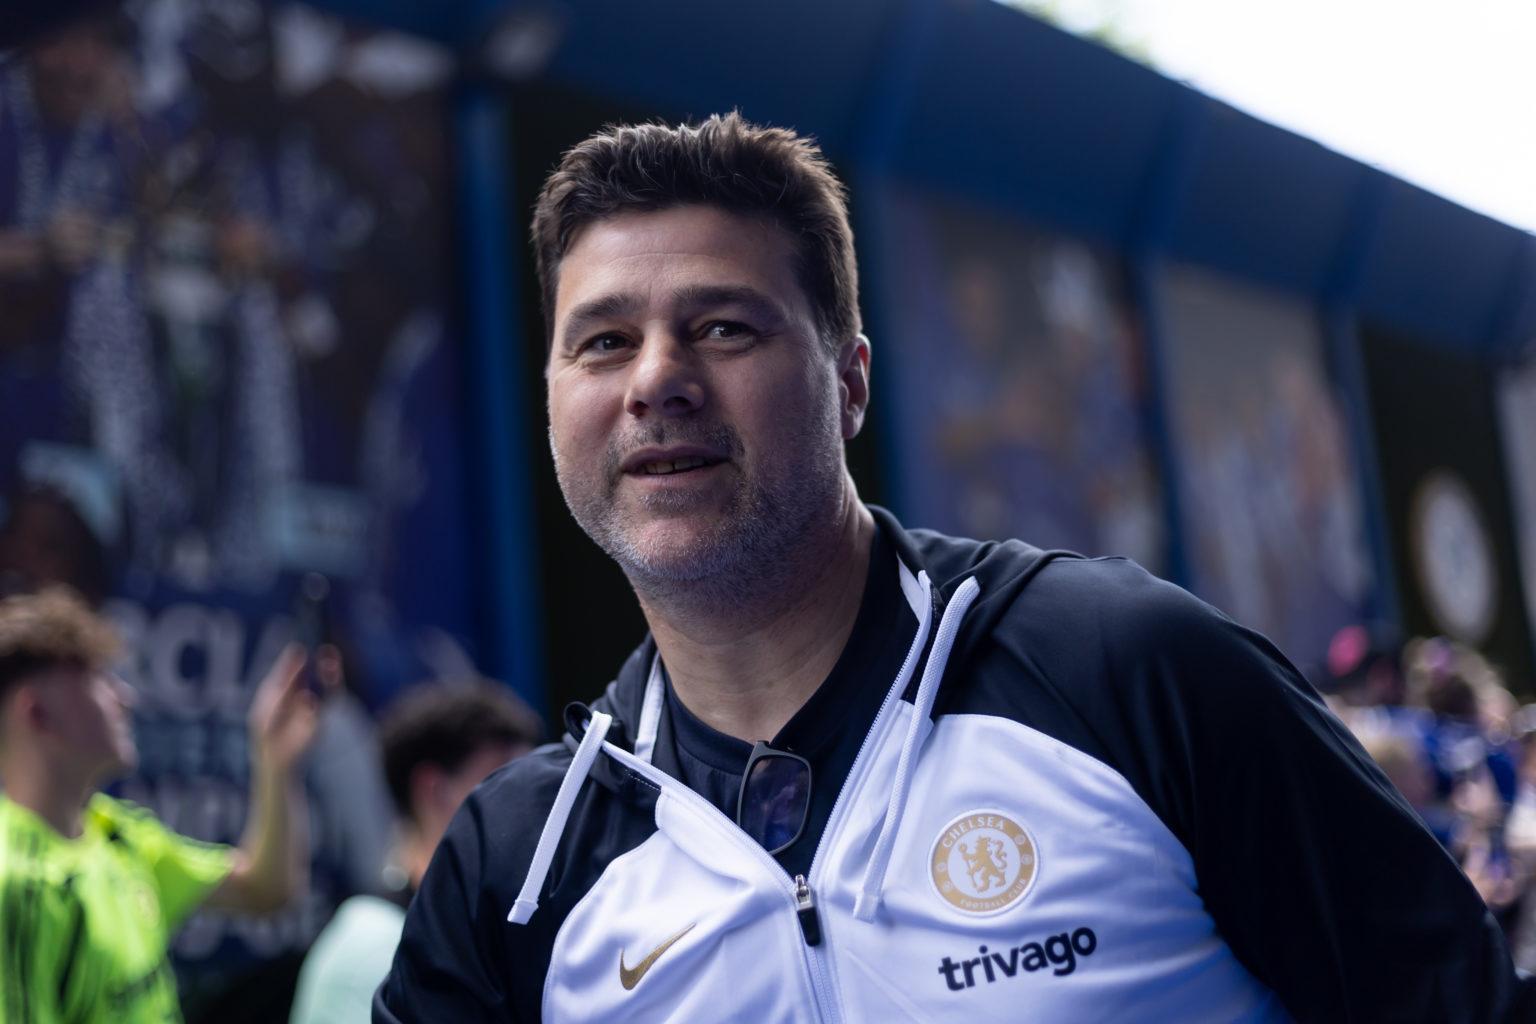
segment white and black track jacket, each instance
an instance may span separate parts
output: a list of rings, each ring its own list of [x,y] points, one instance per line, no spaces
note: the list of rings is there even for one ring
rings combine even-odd
[[[1534,981],[1514,971],[1498,927],[1465,877],[1298,674],[1266,640],[1127,561],[1047,553],[1020,543],[980,543],[905,529],[876,508],[881,537],[870,581],[900,589],[901,628],[854,634],[904,638],[901,651],[845,651],[844,662],[899,665],[841,729],[854,730],[856,757],[830,771],[812,757],[815,792],[808,867],[794,875],[676,777],[654,644],[647,640],[599,702],[567,712],[572,735],[502,769],[474,792],[456,817],[410,909],[393,969],[374,999],[377,1024],[501,1021],[992,1021],[1131,1022],[1536,1020]]]

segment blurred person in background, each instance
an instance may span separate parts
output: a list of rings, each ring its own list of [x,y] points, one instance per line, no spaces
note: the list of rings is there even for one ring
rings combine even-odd
[[[1313,667],[1313,682],[1329,707],[1360,741],[1367,753],[1440,840],[1448,846],[1453,827],[1453,815],[1442,799],[1426,740],[1435,723],[1427,708],[1409,705],[1401,636],[1395,627],[1383,622],[1349,625],[1334,633],[1322,664]]]
[[[1451,814],[1452,829],[1447,844],[1507,932],[1514,933],[1531,877],[1526,863],[1508,848],[1507,819],[1519,793],[1522,750],[1512,730],[1517,704],[1498,669],[1472,648],[1441,636],[1417,639],[1404,649],[1410,697],[1433,714],[1433,725],[1427,736],[1427,748],[1437,779],[1439,795]]]
[[[1510,719],[1516,703],[1494,668],[1475,651],[1442,637],[1421,637],[1399,644],[1390,626],[1378,625],[1344,627],[1329,645],[1326,672],[1319,682],[1331,707],[1360,739],[1367,752],[1463,869],[1507,933],[1520,915],[1531,880],[1526,860],[1513,855],[1506,843],[1506,818],[1517,793],[1519,751],[1511,739]]]
[[[34,343],[56,344],[64,331],[69,283],[99,257],[109,223],[127,212],[133,197],[134,175],[142,158],[142,143],[131,107],[131,70],[125,53],[133,30],[126,18],[108,14],[78,19],[36,41],[21,54],[0,62],[0,301],[8,315],[0,321],[0,354]]]
[[[1331,639],[1327,648],[1324,670],[1316,681],[1318,688],[1327,696],[1329,706],[1347,720],[1357,714],[1369,714],[1371,709],[1380,709],[1390,716],[1402,708],[1406,699],[1406,683],[1402,661],[1402,639],[1396,628],[1381,622],[1366,625],[1356,624],[1341,628]]]
[[[369,1021],[372,995],[386,974],[397,944],[405,911],[446,828],[466,795],[493,770],[529,752],[542,738],[544,730],[541,719],[505,685],[489,680],[424,683],[399,696],[379,723],[383,773],[397,809],[399,838],[390,870],[380,895],[355,895],[343,903],[313,945],[300,972],[290,1024],[345,1024]]]
[[[136,28],[129,17],[110,9],[77,19],[0,60],[0,311],[0,480],[9,489],[24,449],[41,441],[93,451],[119,481],[131,523],[130,546],[143,546],[167,504],[158,427],[163,409],[140,264],[142,206],[152,200],[144,191],[149,150],[144,120],[134,103],[137,80],[131,54]]]
[[[1518,748],[1510,733],[1510,719],[1518,705],[1494,666],[1475,650],[1443,637],[1416,638],[1404,646],[1404,661],[1409,702],[1429,713],[1429,726],[1425,735],[1425,746],[1435,773],[1439,796],[1451,806],[1458,821],[1469,820],[1473,831],[1492,824],[1489,819],[1497,814],[1499,821],[1516,796]]]
[[[159,1022],[181,1020],[167,946],[177,926],[199,905],[243,912],[270,912],[280,909],[303,887],[306,807],[295,769],[316,732],[317,702],[299,683],[304,656],[296,646],[285,650],[257,690],[249,718],[255,800],[244,838],[236,849],[193,841],[168,830],[147,812],[96,791],[100,784],[132,770],[139,758],[130,723],[134,692],[110,670],[121,646],[113,628],[64,587],[0,599],[0,839],[0,1023],[42,1021]]]
[[[109,594],[111,579],[104,548],[74,502],[60,490],[45,484],[30,484],[6,501],[0,521],[0,597],[32,592],[50,584],[68,585],[93,607],[99,607]]]
[[[1519,759],[1517,792],[1505,822],[1504,843],[1517,875],[1525,880],[1525,894],[1511,930],[1512,955],[1517,965],[1528,971],[1536,971],[1536,704],[1525,704],[1511,718],[1511,731],[1518,746]]]

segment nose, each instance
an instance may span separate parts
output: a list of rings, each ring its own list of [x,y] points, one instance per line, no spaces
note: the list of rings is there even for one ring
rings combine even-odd
[[[647,333],[632,364],[625,405],[627,413],[637,417],[650,415],[679,416],[696,411],[704,405],[705,394],[704,378],[697,354],[672,331],[658,328]]]
[[[137,690],[119,676],[113,674],[111,678],[114,694],[122,706],[126,708],[134,708],[137,703]]]

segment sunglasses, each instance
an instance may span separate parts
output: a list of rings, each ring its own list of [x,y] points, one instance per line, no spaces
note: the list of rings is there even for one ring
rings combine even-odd
[[[811,785],[811,766],[807,759],[793,753],[775,749],[760,740],[754,747],[748,761],[739,791],[736,821],[743,830],[771,854],[776,854],[786,849],[799,839],[807,823]]]

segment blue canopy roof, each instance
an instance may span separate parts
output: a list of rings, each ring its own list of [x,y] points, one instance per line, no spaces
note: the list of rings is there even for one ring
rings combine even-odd
[[[852,174],[894,178],[1019,212],[1153,259],[1196,262],[1313,299],[1330,310],[1355,310],[1364,322],[1501,362],[1529,354],[1536,326],[1536,238],[1269,124],[1103,48],[989,0],[782,0],[770,5],[678,0],[641,4],[628,0],[310,0],[318,8],[438,40],[474,61],[499,27],[520,26],[553,45],[523,72],[646,108],[697,116],[735,107],[753,119],[788,125],[817,136],[826,151]],[[66,0],[42,13],[8,12],[0,23],[0,44],[42,21],[93,6],[89,0]]]

